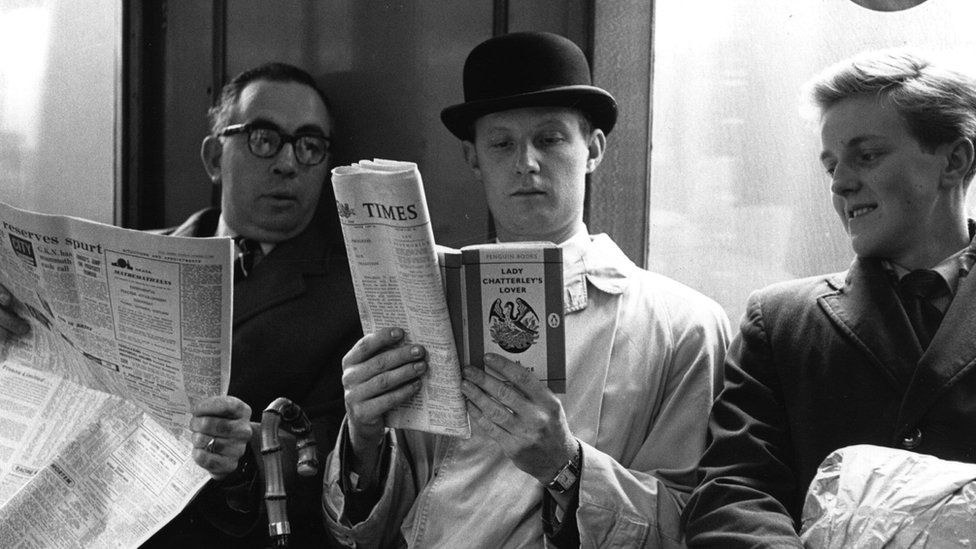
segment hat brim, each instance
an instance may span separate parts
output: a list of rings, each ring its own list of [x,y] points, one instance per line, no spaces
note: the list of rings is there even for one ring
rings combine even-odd
[[[595,127],[600,129],[608,135],[615,125],[617,114],[617,106],[613,96],[599,87],[583,85],[572,85],[503,97],[462,103],[445,108],[441,113],[441,120],[451,133],[463,140],[472,141],[474,120],[487,114],[519,108],[547,106],[576,108],[584,112]]]

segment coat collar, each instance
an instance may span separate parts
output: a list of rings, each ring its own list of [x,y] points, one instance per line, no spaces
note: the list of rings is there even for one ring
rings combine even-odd
[[[220,210],[215,208],[208,208],[194,213],[185,221],[180,225],[170,230],[165,230],[163,234],[170,234],[174,236],[199,237],[213,237],[216,233],[219,217],[220,219]]]
[[[590,235],[585,231],[581,231],[560,246],[563,250],[564,306],[566,314],[584,309],[588,304],[587,281],[599,290],[611,294],[620,294],[625,290],[636,266],[606,234]]]
[[[924,354],[880,261],[872,259],[856,259],[845,277],[838,275],[828,276],[828,283],[834,291],[819,297],[821,305],[831,320],[858,347],[867,354],[899,391],[905,391],[898,422],[902,431],[908,430],[931,408],[951,385],[976,367],[976,316],[973,305],[976,301],[976,272],[961,278],[956,294],[949,307],[939,330]],[[976,238],[970,244],[967,253],[976,256]],[[904,379],[902,372],[913,372],[910,380]]]

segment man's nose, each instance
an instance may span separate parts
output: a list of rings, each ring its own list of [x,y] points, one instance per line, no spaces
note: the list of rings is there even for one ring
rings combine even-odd
[[[844,196],[857,191],[861,185],[856,170],[852,170],[843,163],[839,163],[834,169],[832,176],[831,187],[831,193],[841,196]]]
[[[536,173],[539,171],[538,158],[537,159],[538,151],[530,142],[519,145],[516,157],[516,171],[520,174]]]
[[[292,177],[298,173],[298,164],[295,155],[294,145],[291,143],[284,143],[280,151],[275,155],[272,167],[272,171],[277,175],[282,175],[288,177]]]

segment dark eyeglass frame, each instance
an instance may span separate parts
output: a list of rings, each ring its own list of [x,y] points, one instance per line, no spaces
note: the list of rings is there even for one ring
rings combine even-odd
[[[266,159],[275,157],[282,149],[286,143],[291,144],[293,148],[295,158],[298,163],[307,166],[314,166],[320,164],[328,157],[331,146],[331,139],[325,136],[311,133],[288,134],[273,125],[254,123],[243,123],[229,126],[218,132],[217,136],[221,137],[245,133],[247,134],[248,149],[254,156]],[[277,147],[272,151],[262,153],[255,150],[255,139],[253,134],[257,131],[270,132],[278,137]],[[309,147],[299,147],[299,140],[308,139],[322,142],[322,157],[316,161],[310,162],[303,151],[308,151]]]

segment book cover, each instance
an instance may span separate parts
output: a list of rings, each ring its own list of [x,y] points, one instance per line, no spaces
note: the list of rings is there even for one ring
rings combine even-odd
[[[489,352],[503,356],[529,369],[555,393],[565,393],[566,388],[563,310],[562,249],[548,242],[523,242],[467,246],[460,251],[465,292],[462,302],[462,354],[464,363],[483,368],[483,355]]]
[[[460,250],[438,245],[435,245],[443,288],[446,298],[447,306],[458,357],[463,363],[465,358],[463,348],[464,338],[463,333],[464,327],[462,302],[464,293],[461,273],[462,259]]]

